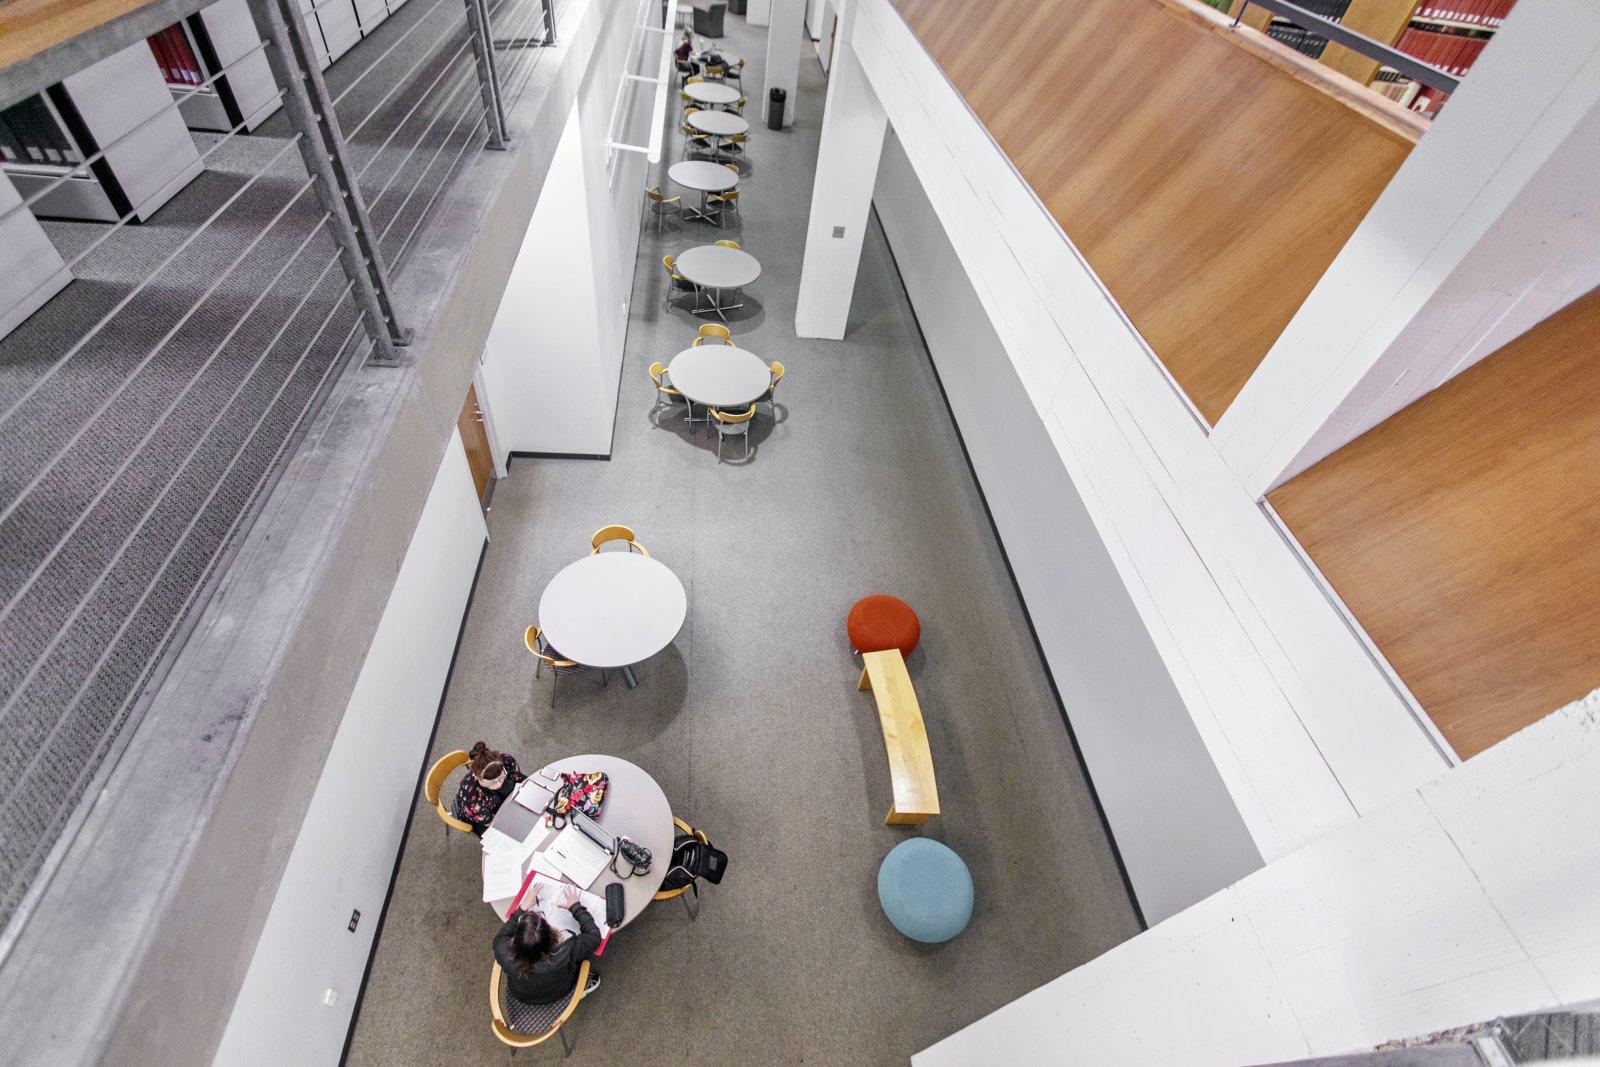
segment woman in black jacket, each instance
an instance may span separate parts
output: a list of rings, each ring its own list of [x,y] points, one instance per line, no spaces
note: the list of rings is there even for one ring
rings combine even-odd
[[[592,956],[601,943],[601,932],[588,911],[578,900],[576,891],[570,891],[558,902],[569,909],[581,928],[576,936],[565,937],[537,912],[523,910],[510,915],[494,939],[494,954],[506,974],[511,994],[526,1004],[548,1004],[567,998],[572,994],[581,964]],[[591,971],[590,990],[598,983],[598,976]]]

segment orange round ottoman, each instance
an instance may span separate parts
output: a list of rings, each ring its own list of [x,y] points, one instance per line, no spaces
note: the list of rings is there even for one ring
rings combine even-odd
[[[907,604],[895,597],[880,594],[864,597],[853,606],[847,618],[847,631],[852,647],[858,652],[872,652],[898,648],[904,656],[909,656],[920,640],[920,622],[916,614]]]

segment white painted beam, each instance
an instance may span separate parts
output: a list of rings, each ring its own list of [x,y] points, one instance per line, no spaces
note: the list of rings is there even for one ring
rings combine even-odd
[[[769,0],[771,9],[765,68],[765,81],[760,100],[760,114],[765,121],[770,105],[770,91],[775,88],[783,88],[787,95],[783,126],[791,126],[794,121],[799,64],[802,43],[804,0]]]
[[[1600,282],[1600,218],[1593,185],[1594,161],[1600,157],[1600,8],[1585,0],[1549,0],[1518,6],[1214,429],[1213,441],[1248,491],[1258,497],[1492,352]]]

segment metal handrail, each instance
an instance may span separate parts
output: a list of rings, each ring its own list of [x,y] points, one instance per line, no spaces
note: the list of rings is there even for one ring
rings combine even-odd
[[[1366,56],[1425,86],[1447,93],[1454,93],[1459,85],[1459,79],[1390,46],[1305,9],[1287,0],[1244,0],[1235,15],[1232,25],[1237,26],[1250,5],[1255,4],[1304,28]]]

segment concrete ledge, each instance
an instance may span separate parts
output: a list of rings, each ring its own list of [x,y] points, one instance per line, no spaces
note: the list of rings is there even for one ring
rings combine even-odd
[[[609,8],[589,0],[569,0],[559,22],[560,47],[547,49],[510,120],[515,139],[510,152],[483,152],[447,194],[397,278],[397,303],[418,335],[400,369],[346,369],[321,409],[107,781],[0,970],[0,1033],[7,1034],[4,1062],[206,1064],[214,1055],[323,765],[448,440],[561,133]]]

